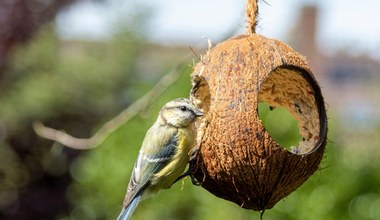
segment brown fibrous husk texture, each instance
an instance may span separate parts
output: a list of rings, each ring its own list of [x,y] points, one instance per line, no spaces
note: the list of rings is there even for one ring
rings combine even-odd
[[[235,37],[219,44],[209,51],[196,66],[192,75],[193,83],[191,97],[195,104],[207,113],[202,120],[196,123],[197,135],[197,145],[200,150],[197,159],[196,167],[191,175],[198,180],[203,188],[217,196],[233,202],[246,209],[263,210],[271,208],[281,199],[288,195],[308,179],[318,168],[324,152],[326,140],[326,118],[324,104],[320,89],[304,57],[282,43],[256,34]],[[296,151],[290,152],[278,145],[264,128],[258,114],[258,104],[261,100],[273,106],[283,107],[289,111],[298,122],[302,140]]]

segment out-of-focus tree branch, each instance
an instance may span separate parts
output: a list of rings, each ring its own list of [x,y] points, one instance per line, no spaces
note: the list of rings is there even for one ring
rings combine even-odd
[[[92,137],[88,138],[77,138],[70,135],[62,131],[51,128],[45,126],[40,122],[35,122],[33,126],[36,133],[40,136],[44,138],[52,140],[70,148],[82,150],[95,148],[101,144],[110,134],[119,128],[128,121],[135,116],[145,109],[150,105],[171,85],[179,78],[182,72],[181,70],[184,65],[185,61],[183,61],[178,65],[170,72],[166,75],[145,95],[141,98],[136,101],[129,106],[118,115],[109,121],[96,133]],[[189,55],[185,56],[184,60],[188,60]]]

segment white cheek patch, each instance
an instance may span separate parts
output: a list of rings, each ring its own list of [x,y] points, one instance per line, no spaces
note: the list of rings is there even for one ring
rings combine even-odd
[[[177,115],[172,116],[174,117],[166,118],[166,122],[171,125],[176,127],[176,125],[177,127],[180,121],[179,119],[180,119],[178,115],[176,114]]]

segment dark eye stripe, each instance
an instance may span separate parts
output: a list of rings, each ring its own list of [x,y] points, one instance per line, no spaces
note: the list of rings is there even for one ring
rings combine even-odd
[[[177,106],[167,107],[165,108],[166,110],[175,109],[175,108],[180,110],[183,111],[188,111],[192,113],[193,114],[195,114],[193,110],[190,108],[186,106],[182,105],[183,106]]]

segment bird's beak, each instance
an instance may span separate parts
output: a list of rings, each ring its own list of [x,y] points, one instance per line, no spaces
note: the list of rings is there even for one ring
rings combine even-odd
[[[194,112],[197,118],[198,117],[205,115],[203,114],[205,113],[197,109],[194,109]]]

